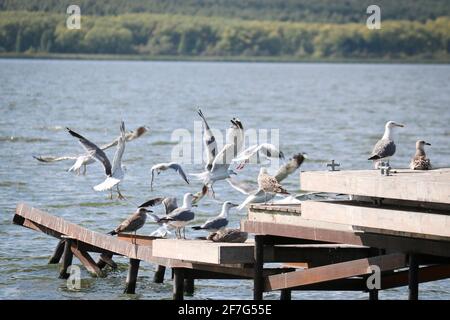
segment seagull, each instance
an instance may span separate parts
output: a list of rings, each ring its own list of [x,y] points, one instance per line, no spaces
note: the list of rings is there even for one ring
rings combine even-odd
[[[231,177],[226,180],[233,188],[242,193],[248,196],[244,202],[237,208],[240,212],[247,204],[252,203],[259,203],[268,201],[273,199],[277,195],[273,193],[265,193],[256,187],[242,181],[240,181],[233,177]],[[288,160],[288,162],[281,166],[276,173],[274,177],[280,183],[299,168],[303,162],[307,157],[305,153],[298,153]]]
[[[178,208],[177,201],[178,200],[174,197],[158,197],[149,200],[139,206],[140,207],[147,207],[151,206],[151,207],[163,204],[165,209],[165,215],[169,214],[174,210]]]
[[[229,201],[227,201],[223,203],[223,204],[221,213],[216,217],[208,220],[203,224],[200,226],[196,226],[192,227],[192,229],[197,230],[205,230],[211,232],[216,232],[221,229],[226,227],[228,224],[228,214],[230,209],[238,206]]]
[[[210,240],[214,242],[240,243],[244,243],[247,239],[248,237],[248,233],[246,232],[241,231],[238,229],[229,229],[225,228],[215,232],[211,233],[207,236],[207,240]]]
[[[289,194],[281,185],[275,178],[267,173],[267,168],[262,168],[261,167],[260,172],[258,176],[258,192],[263,191],[266,196],[267,193],[272,194],[270,193],[279,194],[285,194],[289,195]]]
[[[121,133],[117,146],[117,150],[114,157],[112,167],[108,158],[104,152],[96,145],[79,134],[67,128],[68,132],[74,137],[79,139],[79,141],[88,154],[98,161],[101,162],[105,169],[105,173],[107,177],[104,182],[98,185],[94,186],[94,191],[100,191],[111,190],[111,200],[112,198],[112,188],[116,186],[118,194],[119,199],[124,199],[123,195],[121,194],[118,186],[121,181],[124,177],[124,171],[122,167],[121,162],[125,147],[125,130],[124,123],[123,120],[120,127]]]
[[[195,215],[192,211],[192,207],[193,193],[185,193],[183,200],[183,205],[180,207],[174,210],[169,214],[164,217],[160,218],[155,215],[151,215],[155,220],[155,222],[160,223],[168,223],[168,225],[176,228],[176,232],[177,238],[181,238],[181,229],[183,229],[183,237],[185,240],[185,227],[190,221],[194,219]]]
[[[373,160],[374,162],[375,169],[378,169],[379,163],[382,159],[387,159],[389,165],[389,158],[394,155],[396,150],[396,146],[393,140],[393,127],[404,127],[404,125],[393,121],[388,121],[385,126],[384,136],[376,143],[373,149],[372,154],[367,160]]]
[[[200,108],[199,107],[198,112],[199,116],[202,118],[204,127],[203,136],[203,142],[205,147],[205,151],[207,158],[207,162],[205,166],[205,170],[211,170],[214,159],[217,154],[217,143],[213,134],[207,122],[207,121]]]
[[[416,152],[410,163],[410,169],[415,170],[428,170],[432,169],[430,159],[427,158],[426,155],[424,148],[425,145],[431,146],[431,144],[426,142],[423,140],[418,140],[416,143]]]
[[[158,176],[162,172],[160,171],[165,171],[169,169],[172,169],[176,171],[183,179],[188,185],[190,183],[189,182],[184,171],[183,170],[180,164],[173,162],[169,162],[171,163],[161,163],[154,165],[151,169],[151,189],[153,192],[153,184],[155,171]]]
[[[136,212],[131,215],[126,219],[116,228],[107,234],[114,235],[126,232],[134,232],[134,237],[136,241],[136,231],[143,227],[146,221],[147,217],[147,213],[153,212],[143,207],[139,207]]]
[[[243,124],[239,118],[232,118],[234,119],[230,120],[231,124],[230,128],[227,131],[227,133],[226,142],[234,145],[235,147],[235,153],[238,154],[241,150],[243,146],[244,142],[244,136],[245,138]]]
[[[260,157],[261,155],[268,159],[271,158],[275,158],[284,160],[284,156],[283,152],[278,149],[275,145],[268,143],[262,143],[264,144],[255,145],[251,146],[243,151],[237,155],[238,156],[231,161],[235,162],[239,162],[241,164],[237,167],[240,169],[244,168],[245,164],[249,162],[251,157],[255,155],[257,156],[257,163],[260,163]]]
[[[66,171],[70,172],[74,172],[78,175],[86,175],[87,170],[87,166],[95,162],[95,160],[90,154],[86,153],[81,155],[71,156],[53,156],[49,155],[45,156],[32,156],[37,160],[44,163],[49,163],[62,161],[69,160],[75,160],[75,163]],[[149,130],[146,126],[141,126],[133,131],[127,132],[125,138],[127,142],[135,139],[141,136]],[[113,141],[100,147],[104,151],[118,144],[118,138]]]

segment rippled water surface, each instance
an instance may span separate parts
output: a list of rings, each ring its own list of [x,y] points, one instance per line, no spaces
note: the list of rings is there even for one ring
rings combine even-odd
[[[173,174],[163,174],[157,178],[154,193],[149,188],[150,168],[153,164],[169,160],[174,145],[170,138],[174,129],[183,128],[193,131],[197,105],[201,106],[211,125],[220,129],[228,128],[230,117],[238,116],[247,128],[280,128],[281,148],[287,156],[299,151],[308,152],[310,158],[303,166],[303,170],[323,169],[326,162],[333,158],[341,163],[343,169],[370,169],[367,158],[372,146],[381,135],[386,120],[395,120],[406,124],[406,128],[398,130],[396,155],[390,163],[397,167],[406,167],[414,151],[415,140],[421,138],[431,143],[428,153],[435,166],[449,166],[450,116],[450,67],[445,65],[283,64],[239,63],[63,61],[18,60],[0,60],[0,213],[0,299],[171,299],[171,279],[162,285],[152,283],[153,266],[142,263],[136,296],[129,296],[121,294],[126,275],[127,259],[116,258],[120,269],[103,279],[92,278],[83,270],[82,290],[77,292],[67,290],[64,280],[57,279],[58,267],[46,264],[57,240],[45,235],[11,224],[16,203],[22,201],[99,232],[109,231],[134,210],[132,203],[108,200],[107,194],[93,192],[91,187],[104,179],[100,164],[88,166],[88,176],[77,176],[65,171],[72,163],[40,164],[31,155],[46,154],[60,155],[80,153],[81,147],[63,130],[67,125],[98,143],[107,143],[117,135],[119,122],[123,118],[129,130],[141,125],[150,126],[151,133],[127,145],[124,160],[127,172],[122,188],[125,195],[136,204],[153,196],[176,195],[179,199],[186,192],[200,190],[201,184],[195,181],[186,186]],[[195,299],[251,299],[252,283],[248,281],[196,281]],[[297,299],[366,299],[368,294],[335,292],[303,292],[292,294]],[[450,281],[421,285],[421,297],[427,299],[450,299]],[[206,198],[196,210],[196,221],[200,222],[218,212],[220,204]],[[245,197],[230,188],[227,183],[218,183],[215,188],[219,199],[240,202]],[[407,297],[406,288],[381,292],[380,298],[403,299]],[[300,190],[298,175],[291,175],[284,184],[292,193]],[[253,181],[258,171],[257,166],[250,166],[240,173],[241,179]],[[232,226],[237,227],[243,216],[232,211]],[[140,232],[147,235],[156,227],[148,222]],[[199,172],[201,165],[186,165],[187,172]],[[266,298],[277,299],[279,293],[270,293]],[[107,152],[112,158],[114,149]]]

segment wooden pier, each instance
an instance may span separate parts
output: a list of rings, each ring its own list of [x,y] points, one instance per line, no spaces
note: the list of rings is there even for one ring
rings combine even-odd
[[[216,243],[205,240],[189,240],[159,239],[138,235],[134,244],[133,236],[125,235],[114,237],[93,231],[23,204],[18,205],[13,221],[17,224],[58,238],[57,245],[49,263],[61,263],[60,278],[68,278],[67,270],[75,256],[93,276],[106,277],[105,266],[115,266],[114,256],[123,256],[129,258],[129,272],[124,284],[126,294],[135,292],[138,271],[141,262],[153,264],[157,270],[154,277],[156,283],[163,282],[166,268],[173,269],[173,299],[183,299],[184,293],[194,294],[194,279],[243,279],[252,280],[254,284],[254,299],[263,299],[263,292],[280,291],[280,298],[286,300],[291,298],[291,290],[359,291],[368,292],[368,299],[377,299],[380,290],[404,286],[409,286],[409,299],[419,299],[419,283],[450,278],[450,168],[428,171],[393,170],[389,176],[382,176],[378,170],[360,171],[301,172],[302,189],[309,191],[348,194],[350,200],[304,201],[298,205],[282,205],[260,204],[250,206],[247,219],[241,221],[241,230],[255,234],[255,239],[242,244]],[[101,254],[97,262],[92,258],[91,253]]]

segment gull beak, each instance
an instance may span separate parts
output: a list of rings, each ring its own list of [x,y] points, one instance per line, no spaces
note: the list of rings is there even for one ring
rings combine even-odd
[[[238,207],[239,205],[240,204],[231,203],[231,205],[230,203],[231,207]]]
[[[144,210],[148,213],[153,213],[153,211],[148,209],[146,209]]]
[[[425,145],[431,146],[431,144],[427,142],[425,142]]]
[[[405,127],[405,125],[403,124],[395,123],[396,126],[401,127]]]

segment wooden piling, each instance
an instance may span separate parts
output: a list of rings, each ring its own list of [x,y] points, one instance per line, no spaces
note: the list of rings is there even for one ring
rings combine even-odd
[[[254,294],[253,296],[254,300],[263,300],[264,283],[263,274],[264,252],[263,254],[264,246],[264,237],[261,235],[255,235],[254,256],[255,263],[254,264]]]
[[[112,269],[116,269],[117,268],[117,264],[112,260],[113,254],[109,254],[103,253],[102,255],[101,253],[99,260],[97,261],[97,265],[100,270],[101,270],[107,266],[105,265],[109,265]]]
[[[291,294],[291,290],[287,289],[283,289],[282,291],[281,289],[280,296],[280,300],[290,300],[292,299]]]
[[[195,279],[190,276],[184,279],[184,291],[186,295],[193,296],[195,289],[194,280]]]
[[[50,258],[48,263],[51,264],[57,264],[59,263],[64,252],[65,240],[66,239],[61,239],[58,243],[55,249],[53,254]]]
[[[413,254],[410,254],[409,257],[409,289],[409,300],[418,300],[419,292],[419,281],[418,277],[419,271],[419,266],[417,258],[417,255]]]
[[[68,279],[70,275],[67,272],[68,267],[72,264],[73,257],[73,253],[71,249],[72,240],[70,239],[65,239],[64,244],[64,249],[62,258],[63,262],[61,267],[60,269],[60,273],[59,278],[62,279]]]
[[[134,294],[135,292],[136,285],[138,272],[139,268],[140,260],[136,259],[130,258],[130,263],[127,277],[126,282],[126,286],[124,292],[124,293],[129,294]]]
[[[375,289],[371,289],[373,290],[369,290],[369,300],[374,301],[379,300],[378,294],[379,290]]]
[[[174,277],[173,294],[173,300],[183,300],[184,298],[184,269],[180,268],[173,268]]]
[[[166,267],[161,265],[158,265],[153,278],[154,283],[162,283],[164,282],[164,278],[166,269]]]

